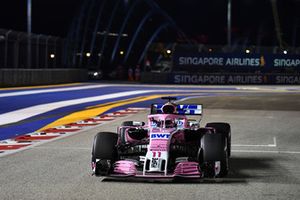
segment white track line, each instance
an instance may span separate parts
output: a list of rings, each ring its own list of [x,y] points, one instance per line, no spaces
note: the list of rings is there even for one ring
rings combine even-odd
[[[254,144],[256,145],[252,144],[233,144],[230,146],[237,147],[277,147],[277,142],[276,137],[273,137],[273,144]]]
[[[199,92],[204,92],[200,90],[199,91],[195,90],[180,90],[176,89],[174,90],[138,90],[121,92],[110,94],[101,95],[99,96],[87,97],[76,99],[62,101],[49,103],[45,104],[41,104],[21,109],[5,113],[1,115],[0,116],[0,126],[3,125],[17,122],[37,115],[48,112],[52,110],[64,107],[80,104],[96,101],[104,100],[135,95],[145,94],[162,93],[167,93],[186,92],[190,92],[194,93]]]
[[[54,110],[60,108],[74,105],[86,103],[96,101],[105,100],[128,96],[142,94],[148,93],[155,92],[155,90],[136,90],[138,91],[121,92],[112,94],[108,94],[97,96],[92,97],[69,100],[50,103],[33,106],[13,111],[0,115],[0,125],[3,125],[17,122],[34,116]]]
[[[72,91],[76,90],[91,89],[100,88],[110,86],[108,85],[87,85],[89,86],[85,86],[71,87],[65,88],[47,89],[34,90],[26,91],[12,92],[4,93],[0,94],[0,97],[6,97],[15,96],[28,95],[35,94],[46,93],[59,92]]]
[[[120,86],[125,87],[123,86],[142,87],[153,87],[158,88],[156,87],[161,87],[161,85],[151,85],[145,84],[141,85],[121,84],[107,84],[105,85],[92,85],[80,86],[63,88],[45,89],[27,89],[26,91],[8,92],[0,94],[0,97],[4,97],[17,96],[35,94],[44,93],[59,92],[70,91],[86,89],[91,89],[104,87],[115,86]],[[217,89],[213,91],[226,92],[231,92],[244,91],[246,90],[247,92],[252,91],[256,92],[259,91],[272,91],[276,92],[281,91],[289,92],[288,89],[299,89],[299,87],[292,88],[280,87],[244,87],[232,86],[229,88],[233,88],[237,90],[226,90],[227,86],[201,86],[201,88],[207,88],[211,89],[218,88],[226,88],[222,90]],[[181,89],[179,88],[199,88],[199,86],[183,86],[165,85],[165,87]],[[208,90],[208,92],[212,92],[212,90]],[[200,91],[205,92],[205,89]]]

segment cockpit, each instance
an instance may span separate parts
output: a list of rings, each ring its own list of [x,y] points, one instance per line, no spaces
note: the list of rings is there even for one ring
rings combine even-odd
[[[157,116],[153,116],[149,117],[149,123],[152,129],[153,128],[185,128],[182,126],[184,126],[186,119],[184,118],[176,118],[169,116],[165,118],[164,118],[161,116],[155,115]]]

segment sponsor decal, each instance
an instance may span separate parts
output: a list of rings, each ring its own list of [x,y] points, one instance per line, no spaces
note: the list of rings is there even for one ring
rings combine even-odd
[[[152,128],[156,128],[157,127],[157,123],[155,121],[151,121],[150,127],[151,125]]]
[[[173,77],[173,83],[182,84],[259,84],[264,83],[265,79],[263,75],[202,75],[182,74],[175,74]]]
[[[172,74],[169,78],[169,83],[184,84],[300,84],[300,75],[267,75],[259,74],[261,75],[252,74],[246,75],[248,74],[224,75],[212,75],[192,74]]]
[[[193,105],[185,104],[181,105],[181,104],[177,106],[179,109],[184,109],[182,110],[189,109],[196,109],[199,107],[197,105]]]
[[[274,59],[274,67],[299,67],[300,65],[300,59]]]
[[[260,66],[263,67],[267,64],[266,63],[264,56],[261,56],[260,59]]]
[[[261,59],[259,58],[244,58],[232,57],[228,58],[218,57],[179,57],[179,65],[192,65],[211,66],[261,66]]]
[[[151,147],[149,151],[161,151],[159,152],[167,151],[167,148],[165,147],[160,147],[162,148],[158,147],[152,147],[154,148]]]
[[[170,134],[168,133],[152,133],[151,135],[151,139],[168,139],[170,136]]]
[[[178,120],[177,122],[177,126],[178,128],[182,128],[184,124],[183,120]]]
[[[153,134],[152,132],[151,137],[151,138],[149,150],[152,151],[156,151],[160,152],[163,151],[167,151],[168,147],[168,139],[170,136],[170,134],[161,133],[157,134]],[[154,155],[153,155],[154,157],[156,156]]]
[[[205,57],[179,57],[179,65],[212,65],[223,66],[224,64],[224,60],[223,58]]]
[[[275,83],[278,84],[300,84],[300,76],[286,75],[278,75],[276,76],[275,77]]]
[[[185,51],[185,52],[176,51],[173,57],[173,63],[175,68],[178,67],[181,69],[186,66],[195,67],[209,67],[213,68],[215,67],[219,68],[222,67],[227,68],[232,68],[236,69],[238,67],[243,70],[247,70],[252,69],[257,70],[263,68],[269,69],[276,68],[286,68],[286,67],[299,69],[300,65],[300,60],[299,55],[295,54],[290,54],[286,55],[280,54],[263,54],[253,53],[249,54],[235,53],[207,53],[191,51],[189,52]]]
[[[157,157],[161,157],[161,152],[159,151],[157,152],[153,151],[152,153],[154,158],[155,157],[156,157],[157,154]]]
[[[200,105],[196,105],[192,104],[192,105],[185,104],[183,105],[177,105],[177,113],[180,114],[187,114],[192,115],[201,114],[202,112],[202,106]]]
[[[157,168],[158,166],[158,162],[159,164],[158,159],[160,158],[152,158],[151,165],[152,168]]]
[[[192,55],[190,56],[185,56],[181,55],[176,58],[175,57],[174,63],[178,65],[179,66],[229,66],[236,67],[234,66],[247,67],[261,67],[265,66],[266,62],[264,56],[262,55],[256,54],[246,55],[248,56],[237,54],[218,54],[212,55],[202,54],[198,54],[192,53]]]

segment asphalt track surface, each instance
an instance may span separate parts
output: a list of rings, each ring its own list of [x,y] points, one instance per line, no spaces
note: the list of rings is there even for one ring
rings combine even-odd
[[[242,95],[238,96],[232,95],[217,97],[206,97],[186,99],[184,103],[202,103],[205,109],[202,124],[212,121],[225,121],[230,123],[232,127],[232,137],[233,151],[230,163],[230,172],[227,178],[207,180],[203,182],[157,182],[131,181],[117,181],[91,176],[90,163],[91,148],[94,135],[100,131],[113,131],[123,120],[146,120],[146,111],[129,117],[121,118],[87,131],[83,131],[75,135],[51,142],[0,158],[0,199],[152,199],[252,199],[300,199],[300,193],[300,115],[299,94],[264,94]]]

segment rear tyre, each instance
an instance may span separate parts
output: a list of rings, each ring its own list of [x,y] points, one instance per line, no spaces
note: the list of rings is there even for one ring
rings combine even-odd
[[[212,123],[208,123],[207,122],[206,127],[210,127],[216,129],[216,132],[224,135],[227,137],[227,148],[228,152],[227,153],[229,158],[231,155],[231,129],[230,124],[221,122],[214,122]]]
[[[143,126],[146,124],[143,122],[129,121],[125,121],[123,122],[122,122],[121,126]]]
[[[127,132],[125,132],[128,127],[123,127],[119,128],[118,136],[119,134],[121,144],[126,144],[126,138],[125,133]]]
[[[118,137],[117,134],[109,132],[99,132],[94,138],[93,146],[92,151],[92,162],[95,166],[94,173],[101,176],[107,175],[110,173],[113,162],[116,161],[117,157],[117,153],[116,146]]]
[[[122,122],[121,126],[134,126],[133,123],[133,121],[126,121]]]
[[[201,142],[201,149],[199,154],[199,158],[200,166],[202,166],[204,173],[205,176],[210,177],[216,177],[214,176],[221,177],[226,176],[228,173],[229,167],[228,162],[227,141],[226,137],[222,134],[206,134],[202,137]],[[215,163],[220,160],[220,170],[219,174],[215,174]]]

